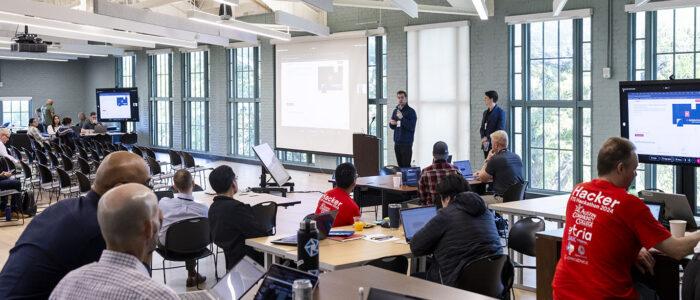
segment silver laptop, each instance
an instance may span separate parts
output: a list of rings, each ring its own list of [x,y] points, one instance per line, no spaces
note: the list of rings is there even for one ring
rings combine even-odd
[[[184,293],[179,295],[180,299],[193,300],[200,300],[239,299],[262,278],[265,273],[265,269],[246,255],[224,277],[209,290],[190,292]]]
[[[107,131],[107,127],[103,125],[95,125],[94,130],[95,133],[106,133]]]

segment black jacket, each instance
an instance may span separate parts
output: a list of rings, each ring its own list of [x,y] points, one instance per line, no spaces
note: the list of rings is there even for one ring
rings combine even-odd
[[[413,254],[418,256],[434,254],[434,261],[427,273],[427,279],[436,282],[454,287],[462,268],[475,260],[483,257],[502,253],[501,243],[499,239],[494,219],[483,200],[478,194],[471,192],[464,192],[454,197],[446,207],[438,211],[436,216],[429,221],[421,230],[416,233],[410,243],[410,247]]]
[[[213,200],[213,204],[210,206],[208,215],[210,222],[211,233],[214,243],[225,251],[227,269],[231,268],[245,255],[255,258],[261,256],[250,247],[245,245],[245,239],[267,236],[266,227],[257,220],[250,206],[232,198],[221,196],[216,196]]]

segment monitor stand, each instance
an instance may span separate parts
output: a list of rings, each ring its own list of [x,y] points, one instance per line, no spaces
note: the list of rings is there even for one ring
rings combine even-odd
[[[294,192],[294,182],[286,182],[283,186],[279,186],[276,182],[268,182],[267,177],[268,173],[264,165],[261,165],[260,186],[258,187],[253,187],[249,190],[256,193],[261,193],[280,192],[282,195],[282,197],[286,197],[287,192]]]

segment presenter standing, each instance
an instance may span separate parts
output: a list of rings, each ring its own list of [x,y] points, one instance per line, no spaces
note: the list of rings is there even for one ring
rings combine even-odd
[[[484,152],[484,156],[486,159],[492,147],[490,137],[491,134],[499,130],[505,130],[505,111],[500,108],[496,103],[498,100],[498,95],[496,91],[486,91],[484,100],[487,108],[483,113],[480,129],[481,143],[482,144],[481,148]]]
[[[394,147],[398,166],[402,168],[406,167],[410,167],[412,154],[412,148],[417,118],[415,110],[408,105],[407,95],[405,91],[398,91],[397,96],[398,104],[392,113],[390,121],[390,127],[394,132]]]

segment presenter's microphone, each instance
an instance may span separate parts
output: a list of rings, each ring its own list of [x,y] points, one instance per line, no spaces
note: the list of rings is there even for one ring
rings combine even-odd
[[[376,118],[376,116],[373,116],[373,117],[369,125],[369,126],[371,129],[372,125]]]

